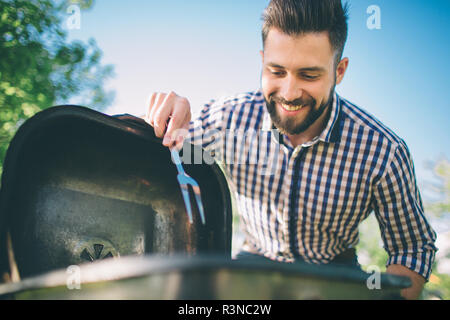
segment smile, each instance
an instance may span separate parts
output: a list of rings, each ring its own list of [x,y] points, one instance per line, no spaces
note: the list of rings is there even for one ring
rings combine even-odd
[[[283,104],[281,104],[282,108],[286,110],[287,111],[297,111],[301,110],[304,106],[305,105],[295,106],[291,106]]]

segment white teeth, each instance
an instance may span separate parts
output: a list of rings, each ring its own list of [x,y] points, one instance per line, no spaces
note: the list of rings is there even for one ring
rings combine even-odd
[[[290,111],[297,111],[303,108],[303,106],[290,106],[283,104],[282,103],[282,107],[287,110]]]

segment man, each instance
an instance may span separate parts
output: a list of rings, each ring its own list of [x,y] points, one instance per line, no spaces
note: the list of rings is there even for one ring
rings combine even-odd
[[[357,265],[353,247],[358,243],[358,226],[373,210],[379,223],[385,250],[389,253],[386,272],[411,277],[413,286],[402,291],[403,297],[411,299],[418,298],[425,282],[429,278],[436,249],[434,245],[436,235],[425,218],[420,194],[417,187],[412,159],[404,141],[371,115],[338,95],[334,86],[341,84],[350,60],[342,57],[347,35],[347,6],[343,6],[340,0],[272,0],[264,13],[261,90],[212,102],[204,106],[198,118],[192,121],[189,100],[174,94],[152,93],[145,120],[154,127],[156,136],[163,138],[163,144],[168,147],[179,146],[183,138],[174,134],[181,129],[189,129],[191,141],[213,151],[224,164],[229,183],[235,195],[246,238],[242,249],[244,255],[259,255],[273,260],[289,262],[296,261],[323,264],[341,262]]]

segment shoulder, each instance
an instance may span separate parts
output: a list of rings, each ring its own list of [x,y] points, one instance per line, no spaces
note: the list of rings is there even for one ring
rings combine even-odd
[[[245,109],[259,108],[264,107],[264,98],[262,92],[258,90],[248,92],[240,93],[235,95],[222,98],[223,104],[225,104],[229,107],[231,112],[237,112],[241,111]]]
[[[390,128],[381,121],[366,110],[339,96],[342,116],[341,125],[341,140],[357,145],[360,150],[371,155],[372,163],[380,170],[376,170],[376,181],[388,172],[393,165],[410,168],[414,167],[410,151],[404,139],[399,136]]]
[[[264,99],[261,90],[255,90],[255,91],[233,94],[235,95],[225,95],[211,100],[207,103],[203,105],[202,113],[212,110],[216,111],[220,109],[225,112],[235,112],[241,109],[249,104],[261,105],[262,107],[264,104]]]
[[[343,123],[344,128],[352,127],[354,132],[356,130],[363,132],[365,136],[370,136],[379,141],[383,141],[383,143],[388,145],[394,150],[400,147],[403,148],[407,148],[405,141],[380,120],[365,109],[339,96]]]
[[[261,90],[255,90],[255,91],[240,93],[230,96],[220,98],[211,102],[216,106],[212,109],[220,109],[222,118],[225,123],[225,128],[236,130],[251,128],[258,128],[265,112],[265,101]]]

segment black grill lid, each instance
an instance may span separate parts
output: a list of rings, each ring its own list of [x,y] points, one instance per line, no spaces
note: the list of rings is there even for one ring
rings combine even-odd
[[[201,164],[184,165],[185,169],[200,185],[206,218],[206,226],[201,225],[198,211],[194,207],[194,224],[190,225],[176,178],[177,170],[171,160],[169,151],[154,134],[154,130],[141,119],[130,115],[109,116],[85,107],[67,105],[49,108],[33,116],[20,127],[10,145],[5,159],[0,200],[1,271],[7,271],[6,236],[10,231],[13,250],[21,277],[38,274],[73,264],[127,255],[187,253],[193,255],[200,253],[209,253],[231,255],[231,202],[229,190],[224,176],[218,165],[207,159]],[[199,147],[188,144],[191,156],[203,151]]]

